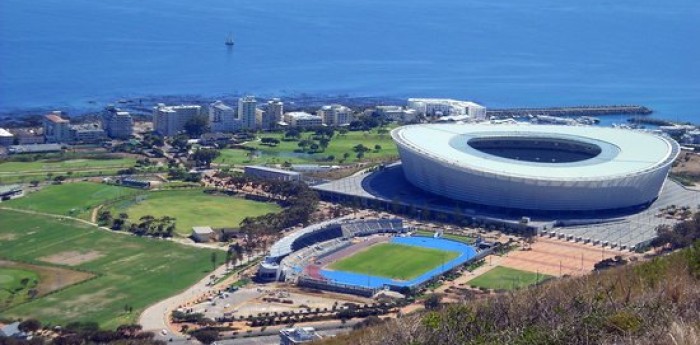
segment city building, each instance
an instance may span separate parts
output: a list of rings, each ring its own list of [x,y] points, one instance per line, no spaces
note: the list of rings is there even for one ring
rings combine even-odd
[[[406,180],[416,187],[431,193],[472,204],[507,209],[564,212],[573,211],[634,210],[647,207],[658,198],[672,164],[680,152],[679,144],[670,138],[637,131],[602,127],[537,125],[442,124],[405,126],[392,130],[391,135],[397,145]]]
[[[700,130],[695,129],[697,130],[691,130],[682,135],[681,140],[682,143],[685,144],[699,145],[700,143]]]
[[[236,110],[221,101],[217,101],[209,105],[209,121],[212,132],[217,132],[228,133],[237,131],[242,128],[242,121],[238,118]]]
[[[14,142],[15,138],[13,134],[6,130],[7,129],[0,128],[0,146],[9,146],[14,144]]]
[[[238,117],[242,122],[242,129],[252,129],[256,128],[257,103],[256,99],[252,96],[246,96],[238,99]]]
[[[50,144],[37,144],[17,145],[13,145],[9,147],[8,152],[11,154],[36,153],[60,152],[62,150],[62,146],[59,144],[54,143]]]
[[[165,106],[167,105],[160,103],[153,109],[153,119],[154,131],[164,136],[173,136],[183,131],[185,125],[189,120],[203,115],[202,107],[198,105]]]
[[[280,330],[280,345],[293,345],[312,342],[321,339],[321,336],[317,334],[313,327],[297,327],[293,328],[288,328]]]
[[[317,127],[323,125],[323,121],[322,117],[304,112],[291,112],[284,114],[284,122],[291,126],[296,127]]]
[[[349,108],[345,106],[338,104],[333,104],[320,107],[322,108],[317,111],[317,115],[321,117],[323,121],[323,123],[329,126],[341,126],[349,124],[354,118],[353,111]]]
[[[74,143],[98,143],[107,139],[106,133],[98,124],[94,123],[90,124],[70,125],[70,137],[69,142]]]
[[[297,181],[301,179],[301,174],[297,172],[274,168],[261,166],[244,166],[244,175],[258,178],[267,180],[288,181]]]
[[[465,115],[469,116],[472,120],[481,121],[486,119],[486,108],[473,102],[450,99],[416,98],[408,98],[408,108],[416,110],[420,115],[437,117],[444,116],[454,116]]]
[[[272,127],[277,126],[275,125],[283,120],[284,108],[284,104],[281,100],[277,98],[273,98],[273,99],[267,102],[267,106],[265,110],[267,114],[267,119],[273,122]]]
[[[405,109],[400,106],[393,106],[377,106],[375,109],[376,112],[382,116],[386,117],[387,119],[401,123],[405,123],[412,122],[416,121],[418,117],[418,112],[414,109]]]
[[[62,112],[58,111],[55,111],[45,116],[43,123],[44,133],[45,139],[47,143],[67,143],[71,141],[70,124],[69,120],[61,118]]]
[[[21,128],[17,129],[9,129],[16,139],[18,145],[22,145],[41,144],[45,143],[45,139],[43,133],[39,133],[33,129],[26,129]]]
[[[101,115],[101,121],[102,127],[110,138],[119,139],[129,139],[133,133],[133,120],[129,112],[121,110],[113,106],[107,106]]]

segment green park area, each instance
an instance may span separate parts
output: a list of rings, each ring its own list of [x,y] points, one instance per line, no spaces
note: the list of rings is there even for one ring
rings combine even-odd
[[[483,274],[469,281],[468,284],[472,286],[480,288],[497,289],[511,290],[533,285],[551,278],[549,275],[541,274],[509,268],[501,266],[497,266]]]
[[[475,243],[475,239],[467,236],[455,234],[443,233],[441,236],[441,238],[447,239],[471,245]],[[414,233],[418,236],[429,237],[433,237],[436,231],[423,230],[419,230]]]
[[[110,174],[114,174],[119,170],[132,167],[136,164],[136,159],[132,158],[122,158],[114,156],[105,156],[101,158],[64,158],[40,159],[32,161],[0,161],[0,183],[6,183],[29,182],[35,180],[39,181],[53,178],[57,176],[75,177],[94,176],[100,176]]]
[[[446,251],[421,247],[387,243],[381,243],[373,246],[352,256],[342,259],[334,263],[329,268],[333,270],[344,271],[401,280],[411,280],[432,269],[459,256],[458,252]]]
[[[175,218],[176,233],[188,237],[193,226],[210,226],[215,228],[228,227],[237,227],[245,217],[253,217],[281,211],[281,207],[274,203],[261,202],[249,200],[243,198],[220,195],[212,195],[205,193],[201,188],[191,190],[157,191],[141,194],[114,203],[109,209],[114,217],[125,212],[128,216],[128,221],[137,222],[141,217],[150,215],[156,218],[167,216]]]
[[[49,185],[36,192],[32,192],[23,197],[5,202],[1,205],[8,207],[39,212],[73,216],[89,220],[91,211],[95,207],[110,200],[117,199],[136,194],[144,193],[144,191],[136,189],[89,182],[79,182],[75,183],[66,183],[58,185]]]
[[[22,303],[29,299],[30,290],[34,288],[38,285],[38,274],[33,271],[25,269],[4,267],[0,266],[0,310],[4,309],[5,307]]]
[[[140,313],[148,306],[183,290],[207,275],[215,264],[221,264],[224,258],[223,252],[185,246],[173,242],[114,233],[75,221],[37,215],[29,217],[24,213],[8,210],[0,210],[0,218],[3,224],[0,228],[0,251],[5,262],[21,262],[39,267],[60,268],[64,272],[59,277],[61,282],[70,279],[65,272],[70,271],[85,275],[90,274],[90,279],[82,279],[77,283],[59,288],[51,293],[6,308],[0,307],[0,313],[5,318],[36,318],[47,324],[64,324],[75,321],[94,321],[106,328],[114,328],[121,324],[137,322]],[[35,277],[31,271],[9,269],[5,266],[0,266],[0,286],[12,288],[22,284],[22,279],[29,278],[29,285]],[[40,278],[37,289],[41,290],[44,283]]]
[[[323,148],[320,139],[312,132],[301,132],[297,138],[285,137],[285,132],[264,134],[257,140],[244,145],[252,150],[236,149],[223,149],[220,156],[213,162],[224,165],[264,164],[301,163],[336,164],[351,163],[374,160],[384,160],[398,157],[397,149],[389,133],[389,128],[366,131],[349,131],[342,134],[338,131],[329,139],[327,147]],[[357,145],[363,145],[366,149],[359,159]],[[266,138],[279,140],[277,144],[265,144]],[[320,145],[315,149],[311,148],[313,144]],[[300,143],[309,145],[300,147]]]

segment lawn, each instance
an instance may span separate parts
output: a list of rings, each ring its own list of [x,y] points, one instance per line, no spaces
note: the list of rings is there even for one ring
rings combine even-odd
[[[460,242],[471,245],[475,243],[475,239],[470,237],[454,234],[444,233],[440,238],[449,239],[455,241]],[[428,237],[433,237],[436,231],[423,230],[419,230],[415,232],[417,236]]]
[[[115,203],[110,209],[113,214],[127,213],[131,222],[137,222],[142,216],[149,215],[159,218],[165,216],[176,217],[176,232],[181,235],[189,236],[193,226],[229,227],[237,227],[245,217],[252,217],[281,211],[281,207],[274,203],[258,202],[237,197],[223,196],[215,196],[204,193],[201,189],[193,190],[159,191],[144,194]]]
[[[30,270],[2,267],[0,265],[0,310],[1,310],[8,306],[22,303],[28,299],[28,290],[35,287],[38,283],[38,274]]]
[[[514,269],[501,266],[497,266],[483,274],[469,281],[468,284],[472,286],[493,289],[500,289],[511,290],[536,284],[552,277],[547,275]]]
[[[432,269],[459,256],[459,253],[450,251],[443,251],[434,249],[387,243],[378,244],[356,254],[333,263],[329,268],[333,270],[345,271],[402,280],[411,280]]]
[[[272,147],[264,145],[257,141],[245,145],[258,150],[257,155],[253,157],[248,157],[248,151],[239,149],[226,149],[221,151],[221,155],[215,160],[216,163],[232,165],[255,164],[280,164],[285,162],[294,163],[313,163],[338,164],[343,158],[343,153],[348,153],[349,157],[343,163],[350,163],[360,161],[352,149],[355,145],[362,144],[371,149],[362,160],[385,159],[399,156],[395,145],[389,134],[378,134],[376,129],[369,131],[352,131],[343,135],[335,134],[324,152],[312,154],[294,152],[299,149],[298,141],[284,141],[284,133],[271,133],[260,136],[274,138],[281,140],[279,145]],[[314,132],[306,132],[302,134],[302,139],[310,137]],[[333,161],[325,160],[329,156],[335,156]],[[375,145],[380,145],[380,149],[375,151]]]
[[[11,200],[7,202],[3,202],[1,206],[48,213],[64,215],[69,215],[86,219],[89,219],[91,209],[98,205],[110,200],[135,194],[144,193],[144,191],[136,189],[88,182],[78,182],[76,183],[66,183],[59,185],[50,185],[43,188],[39,191],[31,193],[21,198]]]
[[[108,173],[112,174],[121,169],[126,168],[133,167],[137,161],[133,158],[97,159],[79,158],[78,159],[56,160],[57,159],[45,160],[40,160],[32,162],[26,162],[10,161],[0,162],[0,179],[1,183],[28,182],[32,180],[41,180],[49,178],[51,173],[52,176],[67,175],[70,171],[73,177],[92,176],[100,176]]]
[[[84,224],[68,220],[59,220],[45,216],[31,216],[10,210],[0,210],[0,217],[3,225],[0,229],[0,253],[7,259],[29,262],[38,265],[59,265],[59,258],[70,259],[81,253],[83,260],[79,262],[74,260],[70,264],[70,268],[96,273],[97,277],[2,311],[4,318],[39,318],[43,323],[64,324],[73,321],[97,321],[102,327],[113,328],[121,324],[136,322],[140,313],[148,306],[183,290],[208,274],[212,267],[212,250],[184,246],[170,241],[143,238],[113,233]],[[223,252],[216,252],[219,265],[224,257]],[[68,261],[64,261],[63,267],[68,267]]]

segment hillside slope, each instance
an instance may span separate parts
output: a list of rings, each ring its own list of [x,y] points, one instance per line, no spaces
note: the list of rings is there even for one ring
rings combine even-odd
[[[638,263],[581,277],[560,279],[540,286],[479,300],[443,306],[440,310],[424,312],[407,316],[321,342],[325,344],[437,344],[441,345],[456,344],[700,344],[700,242],[696,242],[693,247],[645,262]]]

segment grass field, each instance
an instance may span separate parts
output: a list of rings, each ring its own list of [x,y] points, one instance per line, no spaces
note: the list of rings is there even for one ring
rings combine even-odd
[[[0,218],[3,224],[0,228],[0,252],[5,259],[30,262],[37,265],[50,265],[46,258],[90,252],[89,260],[74,262],[70,268],[84,270],[95,273],[97,277],[2,311],[3,318],[22,318],[35,317],[45,323],[64,324],[73,321],[95,321],[105,328],[114,328],[120,324],[136,322],[141,311],[151,304],[175,294],[207,275],[213,266],[211,261],[213,250],[189,247],[167,241],[116,234],[74,221],[60,220],[44,216],[31,216],[10,210],[0,210]],[[224,259],[223,252],[217,252],[217,265]],[[134,308],[131,312],[125,311],[125,305]]]
[[[356,254],[333,263],[330,267],[330,269],[341,271],[345,271],[402,280],[411,280],[432,269],[459,256],[458,252],[444,251],[434,249],[387,243],[381,243],[373,246]]]
[[[32,162],[22,162],[12,161],[0,162],[0,180],[3,183],[26,182],[33,180],[43,180],[48,178],[51,173],[52,176],[65,175],[70,171],[73,177],[92,176],[100,176],[106,174],[113,174],[118,170],[125,168],[133,167],[137,161],[133,158],[97,159],[81,159],[53,160],[40,160]]]
[[[220,156],[214,161],[220,164],[237,165],[254,163],[259,164],[277,164],[286,162],[295,163],[312,163],[316,162],[329,163],[337,163],[343,158],[343,154],[347,152],[350,156],[343,162],[348,163],[360,161],[356,157],[356,153],[351,149],[360,143],[371,149],[365,156],[363,160],[384,159],[398,156],[398,152],[389,134],[379,135],[376,129],[368,132],[359,131],[355,132],[349,132],[344,135],[335,134],[324,152],[312,154],[293,152],[299,149],[297,141],[283,141],[284,133],[272,133],[260,136],[274,138],[281,140],[280,144],[274,147],[263,145],[258,141],[247,144],[247,146],[259,150],[260,155],[253,158],[247,157],[247,151],[238,149],[223,149]],[[330,162],[323,160],[330,155],[335,157],[334,161]],[[306,138],[314,133],[306,132],[302,134],[302,139]],[[381,145],[381,150],[375,150],[375,145]]]
[[[0,267],[0,310],[1,310],[9,306],[21,303],[25,301],[29,298],[28,291],[33,288],[38,284],[38,275],[36,272],[29,270],[16,268]]]
[[[109,200],[117,198],[145,192],[137,189],[87,182],[79,182],[77,183],[67,183],[59,185],[50,185],[45,187],[39,191],[31,193],[21,198],[11,200],[7,202],[3,202],[2,206],[48,213],[67,215],[88,219],[92,208]]]
[[[160,191],[145,194],[123,201],[115,203],[111,208],[112,214],[127,213],[130,221],[134,222],[146,214],[156,217],[170,216],[176,218],[176,233],[186,236],[190,235],[192,226],[231,227],[237,227],[246,216],[255,216],[282,211],[278,204],[253,201],[237,197],[221,196],[214,196],[206,194],[200,189],[194,190]]]
[[[441,238],[449,239],[454,241],[461,242],[467,244],[473,244],[475,243],[475,239],[465,236],[453,234],[444,233]],[[435,233],[434,231],[424,230],[419,230],[415,232],[417,235],[425,237],[433,237]]]
[[[499,266],[497,266],[483,274],[469,281],[468,284],[472,286],[493,289],[501,289],[510,290],[528,286],[535,284],[551,278],[551,276]]]

